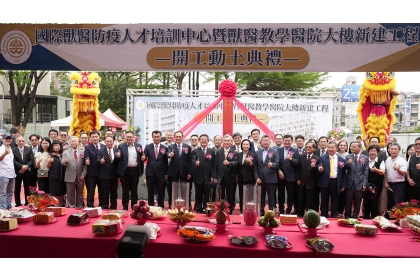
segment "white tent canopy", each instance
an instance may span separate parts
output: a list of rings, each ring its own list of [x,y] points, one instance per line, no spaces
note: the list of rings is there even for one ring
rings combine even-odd
[[[126,126],[126,122],[122,120],[111,111],[108,108],[107,112],[110,111],[108,114],[110,115],[108,116],[104,115],[106,114],[99,113],[100,124],[102,128],[102,126],[117,127],[122,128],[120,127]],[[51,127],[70,127],[70,123],[72,122],[72,116],[68,116],[68,117],[60,119],[53,121],[51,121]]]
[[[51,127],[70,127],[70,123],[72,122],[72,116],[68,116],[68,117],[60,119],[53,121],[51,121]],[[101,119],[100,120],[101,127],[105,125],[105,121]]]

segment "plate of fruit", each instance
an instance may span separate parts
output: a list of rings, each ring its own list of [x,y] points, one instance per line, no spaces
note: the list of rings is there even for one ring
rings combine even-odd
[[[153,214],[151,218],[150,216],[150,219],[161,219],[167,216],[168,212],[160,207],[150,206],[150,207],[149,211]]]
[[[146,200],[139,200],[137,204],[133,206],[133,210],[130,214],[130,217],[134,219],[140,220],[141,219],[146,220],[151,218],[152,216],[153,218],[153,214],[150,210],[150,206],[148,204]]]
[[[168,211],[169,219],[174,222],[179,223],[186,223],[191,222],[194,220],[195,214],[187,210],[183,211],[185,210],[182,208],[180,209],[169,209]]]
[[[279,220],[275,218],[275,212],[271,210],[267,210],[264,214],[264,216],[262,216],[257,220],[257,224],[261,227],[263,227],[262,233],[265,234],[275,234],[275,233],[273,229],[278,227],[281,225]]]
[[[348,218],[346,219],[338,219],[337,222],[339,225],[349,227],[354,227],[355,224],[361,224],[361,223],[358,219],[354,218]]]

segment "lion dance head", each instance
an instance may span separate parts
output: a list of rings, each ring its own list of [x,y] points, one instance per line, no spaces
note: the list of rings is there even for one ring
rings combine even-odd
[[[80,74],[75,72],[71,73],[69,77],[71,81],[71,86],[70,91],[73,95],[73,106],[72,113],[73,119],[70,125],[69,135],[74,135],[80,138],[80,134],[82,131],[90,135],[90,132],[94,130],[99,130],[101,126],[100,124],[98,96],[100,94],[100,90],[99,86],[101,79],[97,73],[93,72],[89,74],[89,73],[85,71]]]
[[[365,81],[360,90],[359,104],[357,109],[358,117],[362,133],[362,138],[367,137],[368,140],[376,135],[380,140],[380,146],[385,146],[387,138],[392,131],[392,127],[395,122],[395,117],[394,112],[396,108],[398,92],[395,90],[396,82],[394,72],[367,72]]]

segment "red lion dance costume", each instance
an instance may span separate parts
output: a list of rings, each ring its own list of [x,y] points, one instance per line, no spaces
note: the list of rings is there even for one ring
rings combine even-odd
[[[398,92],[395,89],[396,80],[394,72],[366,72],[366,79],[360,90],[359,104],[357,110],[359,120],[362,132],[362,137],[364,140],[367,134],[368,143],[371,137],[376,136],[380,138],[380,146],[385,146],[386,141],[392,130],[393,125],[395,122],[394,112],[396,108]]]

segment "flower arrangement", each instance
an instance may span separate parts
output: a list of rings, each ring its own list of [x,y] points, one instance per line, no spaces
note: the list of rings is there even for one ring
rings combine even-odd
[[[342,162],[338,162],[338,166],[341,168],[345,167],[344,166],[344,163]]]
[[[251,156],[248,156],[248,158],[252,161],[255,159]]]
[[[30,195],[26,199],[32,204],[31,206],[39,210],[40,211],[45,211],[46,207],[49,205],[54,205],[58,203],[58,200],[54,197],[47,193],[41,190],[36,190],[38,189],[34,186],[29,188]]]
[[[136,148],[137,152],[141,152],[143,150],[139,147]]]
[[[232,159],[233,157],[233,153],[229,153],[227,157],[229,158],[227,159]]]
[[[366,161],[365,158],[360,158],[360,160],[359,160],[362,165],[364,165]]]
[[[273,156],[273,153],[271,152],[270,151],[267,155],[270,160]]]
[[[80,156],[81,159],[84,159],[84,153],[81,153]]]
[[[393,207],[391,211],[391,215],[389,216],[396,218],[398,223],[400,219],[404,219],[407,215],[419,215],[420,213],[420,208],[419,201],[414,199],[411,200],[407,202],[400,203]]]
[[[293,156],[293,154],[294,154],[292,150],[289,150],[288,153],[288,155]]]
[[[211,154],[207,154],[206,157],[207,160],[211,160],[212,157]]]
[[[311,159],[311,163],[316,163],[316,159]]]
[[[188,148],[184,148],[182,149],[185,154],[188,154]]]
[[[333,130],[329,131],[329,136],[330,136],[329,140],[337,142],[346,136],[346,133],[341,128],[337,127],[336,126]]]
[[[160,153],[165,154],[166,153],[166,149],[165,148],[161,148],[160,151]]]

